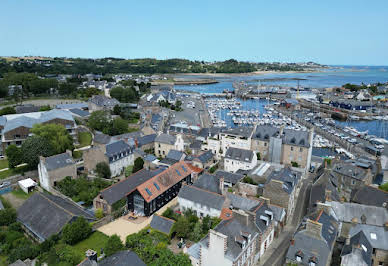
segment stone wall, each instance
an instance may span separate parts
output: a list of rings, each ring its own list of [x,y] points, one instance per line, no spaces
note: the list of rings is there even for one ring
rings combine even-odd
[[[238,192],[242,194],[244,196],[257,196],[259,192],[259,190],[258,186],[241,182],[238,182],[237,184]]]

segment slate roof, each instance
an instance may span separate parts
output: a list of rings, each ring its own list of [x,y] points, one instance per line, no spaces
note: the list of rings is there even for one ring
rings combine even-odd
[[[212,161],[213,155],[212,151],[208,150],[209,151],[206,151],[197,156],[196,155],[196,159],[197,159],[202,163],[206,163],[210,161],[211,159]]]
[[[92,140],[96,143],[103,144],[108,144],[111,140],[111,136],[104,134],[101,132],[96,132],[94,135],[94,139]]]
[[[379,249],[383,250],[388,251],[388,230],[387,230],[382,226],[375,226],[363,224],[357,224],[350,228],[349,234],[352,237],[361,231],[363,231],[364,234],[373,248]]]
[[[280,130],[279,128],[268,125],[258,125],[253,135],[252,136],[253,139],[257,139],[265,141],[269,141],[271,137],[274,137],[279,135]]]
[[[254,152],[251,150],[246,150],[237,148],[229,147],[227,151],[226,150],[225,158],[230,159],[236,160],[244,162],[252,162],[253,156],[254,156]]]
[[[128,154],[132,154],[133,152],[133,151],[132,147],[122,140],[120,140],[106,145],[106,155],[109,157],[115,156],[119,156],[121,153]]]
[[[152,161],[157,160],[157,157],[151,154],[147,154],[144,158],[145,161],[154,162]]]
[[[212,192],[219,194],[221,194],[221,192],[219,186],[219,178],[216,177],[216,176],[208,174],[203,174],[194,182],[193,186]]]
[[[331,259],[329,255],[332,249],[334,241],[335,241],[338,229],[338,225],[335,219],[331,216],[322,211],[317,211],[310,214],[305,217],[303,222],[299,227],[293,238],[294,242],[289,248],[286,257],[291,260],[296,261],[296,255],[297,253],[301,254],[302,258],[302,265],[308,265],[311,259],[314,258],[317,266],[322,266],[326,265],[328,260]],[[322,224],[322,228],[321,237],[319,238],[312,236],[306,228],[306,220],[307,218]]]
[[[160,161],[161,164],[170,165],[172,165],[178,162],[177,160],[169,158],[165,157],[167,158],[164,158],[161,160]]]
[[[114,98],[110,98],[103,95],[95,95],[91,97],[93,98],[88,99],[90,100],[88,101],[91,102],[97,105],[97,106],[104,107],[113,107],[116,105],[120,104],[120,102]]]
[[[132,251],[128,250],[124,250],[116,253],[98,262],[98,266],[146,266],[146,264],[141,260],[137,254]]]
[[[367,174],[367,173],[365,170],[358,167],[356,167],[352,164],[351,163],[339,162],[340,163],[336,163],[333,167],[333,172],[336,174],[338,174],[349,177],[359,180],[363,180],[366,178]]]
[[[225,197],[219,194],[212,192],[208,191],[204,189],[193,186],[183,185],[178,194],[178,197],[181,198],[197,203],[203,206],[207,206],[214,209],[221,211],[223,205],[225,200]]]
[[[195,140],[189,145],[190,149],[201,149],[202,145],[202,141],[199,140]]]
[[[102,198],[106,200],[109,205],[111,205],[125,197],[128,194],[136,189],[136,187],[145,182],[160,172],[160,170],[149,171],[149,170],[142,169],[125,179],[101,191],[100,194]]]
[[[224,182],[232,183],[233,185],[237,183],[242,179],[244,178],[244,175],[239,174],[235,173],[231,173],[221,170],[219,170],[215,172],[215,174],[218,178],[222,177],[224,178]]]
[[[141,146],[149,144],[154,142],[156,137],[156,134],[149,134],[151,135],[146,135],[138,138],[137,140],[138,142],[138,146],[141,147]]]
[[[272,180],[277,180],[283,182],[283,187],[282,185],[283,190],[289,194],[291,194],[299,182],[300,181],[300,177],[299,173],[295,172],[290,169],[292,168],[286,167],[278,171],[274,171],[269,175],[267,179],[267,183],[268,183]]]
[[[288,129],[284,129],[283,131],[283,135],[282,140],[283,138],[283,144],[294,145],[292,146],[310,147],[309,138],[309,132],[307,131],[296,130]]]
[[[341,253],[341,257],[345,256],[352,253],[358,254],[362,255],[360,257],[367,265],[371,265],[372,257],[372,253],[373,249],[370,243],[362,230],[356,234],[350,238],[350,240],[349,245],[344,245],[344,246]]]
[[[326,202],[326,204],[330,205],[336,216],[340,221],[350,223],[352,222],[352,219],[356,218],[359,223],[362,221],[361,216],[365,216],[366,219],[365,224],[379,226],[383,226],[388,220],[388,212],[387,208],[364,205],[353,203],[344,203],[332,201],[330,202]]]
[[[47,170],[50,171],[61,168],[71,165],[75,164],[74,160],[73,159],[67,152],[61,154],[55,155],[48,157],[45,158],[44,164]]]
[[[35,234],[40,241],[43,241],[52,235],[60,232],[64,226],[76,218],[81,216],[90,221],[95,220],[93,215],[90,214],[81,207],[69,200],[52,195],[36,192],[28,199],[27,199],[17,211],[17,219],[28,229]]]
[[[182,157],[184,154],[183,152],[176,150],[171,149],[168,153],[166,157],[167,158],[172,159],[178,161],[180,161]]]
[[[15,106],[15,110],[17,114],[25,113],[36,112],[40,110],[41,109],[37,106],[35,106],[31,104],[27,104],[23,105],[19,105]]]
[[[155,138],[155,142],[166,143],[164,144],[174,145],[176,141],[176,137],[175,136],[163,133],[159,135]]]
[[[351,199],[351,203],[352,202],[360,204],[369,205],[380,207],[387,206],[388,206],[388,192],[386,192],[377,188],[370,186],[363,186],[356,191],[352,192]]]
[[[249,199],[245,197],[240,196],[232,193],[226,193],[226,196],[231,207],[232,205],[234,209],[240,209],[246,211],[251,211],[257,208],[261,203],[261,201]]]
[[[154,214],[150,223],[150,227],[166,234],[169,235],[173,226],[175,222],[174,220],[161,216]]]
[[[312,186],[310,196],[309,208],[312,210],[317,202],[325,202],[326,200],[326,190],[330,191],[331,193],[331,200],[335,201],[339,201],[340,199],[337,189],[332,182],[331,176],[329,171],[325,171]]]
[[[85,111],[81,109],[69,109],[70,112],[75,114],[81,117],[86,117],[90,115],[91,114],[87,111]]]
[[[88,108],[88,104],[86,102],[83,102],[79,103],[64,104],[60,104],[56,105],[56,108],[59,109],[86,109]]]
[[[220,132],[222,133],[230,135],[241,136],[245,138],[249,138],[252,135],[253,129],[252,127],[237,127],[233,128],[224,129]]]

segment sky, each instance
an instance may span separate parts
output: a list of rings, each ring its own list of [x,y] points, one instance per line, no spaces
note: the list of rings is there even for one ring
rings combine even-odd
[[[243,61],[262,62],[301,62],[312,61],[324,64],[337,65],[388,65],[388,0],[261,0],[225,1],[212,0],[178,1],[86,0],[0,0],[0,56],[48,56],[94,58],[110,57],[129,58],[185,58],[193,60],[218,61],[232,58]]]

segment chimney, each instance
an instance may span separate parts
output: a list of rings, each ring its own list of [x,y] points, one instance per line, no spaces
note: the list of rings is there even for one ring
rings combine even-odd
[[[97,252],[93,250],[89,249],[85,252],[86,257],[89,259],[89,260],[97,262]]]
[[[68,153],[71,158],[72,156],[72,151],[67,149],[66,151],[67,155]]]
[[[219,189],[221,194],[224,195],[225,191],[224,193],[224,177],[220,177],[219,180]]]
[[[321,239],[322,237],[322,224],[318,222],[313,220],[307,219],[306,225],[306,229],[309,234],[314,237],[318,239]]]
[[[331,209],[331,205],[319,202],[317,204],[317,210],[321,211],[322,209],[326,214],[330,214]]]
[[[233,210],[233,217],[246,226],[250,225],[249,224],[249,214],[241,210]]]
[[[325,190],[325,197],[326,201],[331,201],[331,191],[329,190]]]
[[[135,142],[135,147],[138,148],[138,140],[136,138],[134,142]]]
[[[43,163],[45,162],[45,157],[41,156],[39,156],[39,160]]]
[[[346,245],[350,245],[350,234],[348,233],[346,237],[345,242]]]

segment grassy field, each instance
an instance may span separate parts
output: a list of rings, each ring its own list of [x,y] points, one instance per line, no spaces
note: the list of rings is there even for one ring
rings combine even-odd
[[[16,197],[20,199],[26,200],[34,193],[32,192],[28,194],[26,194],[23,190],[19,189],[15,190],[14,190],[10,193],[12,194]]]
[[[80,242],[73,246],[73,249],[83,257],[85,256],[85,252],[89,249],[91,249],[97,252],[99,257],[101,250],[101,248],[104,248],[107,241],[108,240],[108,236],[98,231],[97,231],[93,233],[88,238]]]
[[[87,132],[79,132],[78,135],[78,140],[80,144],[79,147],[84,147],[90,145],[92,141],[92,137],[91,133]]]
[[[7,159],[4,159],[0,160],[0,169],[8,168],[8,160]]]

